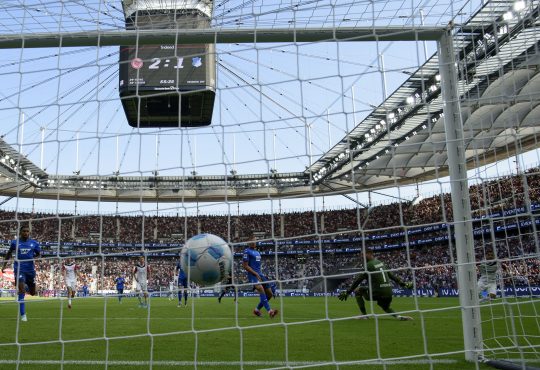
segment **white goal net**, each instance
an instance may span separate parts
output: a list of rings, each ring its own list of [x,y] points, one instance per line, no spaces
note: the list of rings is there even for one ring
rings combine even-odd
[[[475,369],[491,366],[513,369],[540,366],[540,250],[537,213],[540,209],[540,167],[537,132],[540,126],[539,2],[535,0],[391,0],[379,1],[177,0],[9,1],[0,2],[0,227],[1,257],[8,260],[0,276],[0,369],[145,368],[258,369],[262,368]],[[234,255],[231,279],[211,287],[179,276],[180,253],[188,239],[206,232],[226,240]]]

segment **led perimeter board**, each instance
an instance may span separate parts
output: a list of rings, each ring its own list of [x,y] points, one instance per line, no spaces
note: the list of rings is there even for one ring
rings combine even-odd
[[[209,125],[211,121],[215,97],[215,44],[205,45],[154,45],[120,46],[119,90],[122,103],[129,124],[134,127],[188,127]],[[196,11],[161,10],[153,12],[139,12],[125,20],[127,29],[172,28],[205,28],[209,26],[209,18]]]

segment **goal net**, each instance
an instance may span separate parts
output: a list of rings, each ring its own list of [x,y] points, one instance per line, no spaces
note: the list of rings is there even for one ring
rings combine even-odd
[[[0,275],[0,369],[140,368],[259,369],[263,368],[476,369],[490,365],[502,368],[540,367],[540,254],[537,213],[540,208],[540,174],[537,131],[540,126],[538,37],[538,0],[284,1],[217,0],[119,1],[97,0],[80,2],[6,1],[0,4],[0,59],[2,82],[0,86],[0,255],[11,260]],[[227,242],[234,254],[231,280],[210,286],[179,278],[180,253],[187,240],[200,233],[216,234]]]

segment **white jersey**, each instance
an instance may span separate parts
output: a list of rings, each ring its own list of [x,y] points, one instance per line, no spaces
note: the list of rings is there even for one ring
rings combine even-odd
[[[499,267],[497,261],[485,261],[480,264],[479,268],[481,279],[485,280],[487,284],[488,283],[496,283],[499,273]]]
[[[142,283],[146,284],[147,280],[147,275],[148,277],[147,270],[147,265],[142,266],[138,265],[135,266],[136,270],[136,274],[135,274],[137,282],[140,284]]]
[[[76,275],[75,272],[77,268],[77,266],[76,264],[72,264],[70,265],[64,265],[63,268],[65,272],[65,276],[66,280],[74,280],[76,279]]]
[[[70,265],[63,265],[63,269],[65,274],[65,286],[74,290],[76,289],[76,274],[75,272],[78,268],[76,264],[72,264]]]
[[[493,296],[497,296],[497,281],[499,274],[499,266],[497,261],[484,261],[479,265],[480,277],[477,285],[480,292],[488,291],[486,292]]]
[[[148,269],[147,265],[143,265],[143,266],[137,264],[135,267],[135,290],[139,292],[147,292],[147,287]]]

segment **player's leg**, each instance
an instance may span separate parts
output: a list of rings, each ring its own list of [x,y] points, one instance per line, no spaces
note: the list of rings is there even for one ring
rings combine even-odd
[[[142,297],[144,293],[142,287],[140,283],[138,283],[137,282],[135,291],[136,289],[137,298],[139,303],[139,307],[143,307],[143,302]]]
[[[488,287],[484,279],[484,277],[480,277],[479,281],[478,279],[477,288],[479,293],[480,303],[483,303],[488,301]]]
[[[188,284],[187,279],[185,279],[182,284],[183,284],[183,291],[184,303],[187,307],[188,293]]]
[[[265,285],[264,286],[265,292],[268,300],[271,300],[273,298],[273,294],[272,290],[269,286]]]
[[[279,310],[272,309],[270,306],[269,301],[266,290],[270,288],[265,284],[258,284],[254,286],[255,290],[259,293],[260,301],[253,313],[257,316],[261,316],[260,310],[263,306],[266,309],[270,317],[272,318],[276,316]],[[262,276],[261,276],[264,282],[266,279]],[[270,298],[272,297],[271,290],[270,292]]]
[[[179,284],[177,294],[178,302],[177,307],[181,307],[182,305],[182,297],[184,292],[184,288]]]
[[[373,299],[376,300],[377,304],[383,309],[383,311],[390,314],[396,318],[398,318],[398,316],[395,312],[390,306],[392,301],[392,296],[374,296]]]
[[[412,320],[412,317],[409,316],[397,315],[394,310],[390,307],[392,300],[392,295],[385,295],[381,296],[373,297],[373,299],[377,301],[377,303],[384,311],[385,312],[390,314],[397,319],[401,321],[405,321]]]
[[[221,303],[222,298],[223,298],[226,293],[226,289],[223,288],[220,293],[219,297],[218,298],[218,303]]]
[[[267,301],[269,301],[272,299],[273,295],[271,289],[265,285],[263,285],[264,291],[266,295]],[[262,309],[263,305],[262,301],[261,303],[260,301],[257,307],[257,311],[258,310]]]
[[[145,290],[141,290],[138,296],[139,298],[139,307],[146,308],[147,306],[147,294]]]
[[[263,287],[268,301],[269,301],[274,297],[274,293],[270,286],[266,285],[268,284],[263,284]],[[259,310],[263,307],[261,302],[259,304],[257,307],[258,311]],[[236,294],[236,291],[235,292]]]
[[[72,299],[76,298],[75,297],[76,288],[77,284],[75,279],[69,282],[69,288],[68,297],[69,297],[68,302],[70,307],[72,304]]]
[[[18,290],[17,301],[19,304],[19,310],[20,316],[22,321],[27,321],[26,316],[24,299],[25,297],[25,280],[26,282],[25,274],[21,272],[15,271],[14,272],[16,289]]]
[[[263,306],[264,307],[268,310],[270,310],[270,307],[265,293],[263,288],[261,284],[256,284],[258,285],[254,285],[254,289],[259,295],[260,300],[259,303],[253,311],[254,315],[258,316],[262,316],[260,310]]]
[[[497,292],[496,283],[489,283],[488,286],[487,290],[488,296],[490,300],[496,299],[497,296]]]
[[[18,297],[20,302],[20,307],[21,321],[27,321],[25,309],[24,297],[25,297],[26,288],[28,288],[28,293],[33,296],[37,295],[36,294],[35,272],[28,272],[22,273],[22,281],[19,277],[19,288],[18,286],[19,293]]]
[[[118,300],[120,304],[121,304],[121,303],[123,296],[123,289],[117,289],[118,296]]]
[[[144,307],[148,307],[148,292],[146,288],[147,287],[143,287],[145,288],[143,292],[144,300]]]
[[[68,304],[68,308],[71,309],[72,307],[72,287],[68,285],[67,284],[67,288]]]
[[[362,315],[360,318],[365,319],[367,318],[367,312],[365,304],[365,300],[370,300],[369,289],[366,287],[360,287],[355,290],[355,298],[359,309]]]
[[[25,274],[25,283],[28,289],[28,293],[32,296],[35,296],[37,293],[35,281],[35,272],[30,272]],[[22,289],[25,290],[25,286],[23,283]]]

